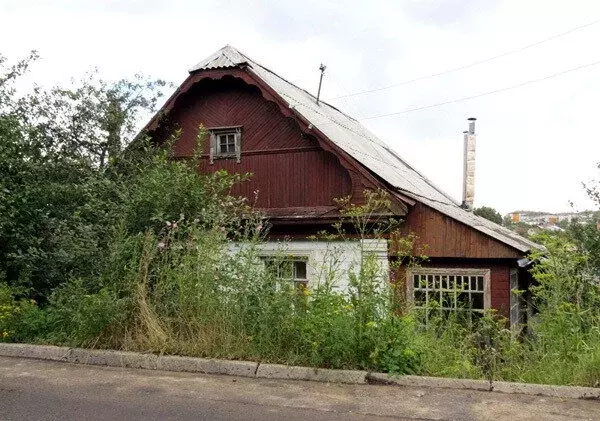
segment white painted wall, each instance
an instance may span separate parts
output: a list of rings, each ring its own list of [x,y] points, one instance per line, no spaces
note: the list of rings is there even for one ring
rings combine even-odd
[[[351,270],[355,273],[360,269],[361,255],[366,254],[373,255],[376,259],[380,268],[379,273],[382,283],[389,280],[389,268],[387,242],[383,240],[369,240],[333,241],[308,241],[304,240],[298,241],[269,241],[262,243],[257,246],[262,256],[277,256],[282,258],[288,256],[307,258],[307,275],[309,282],[309,288],[327,281],[331,274],[335,274],[334,287],[341,291],[347,290]],[[232,244],[232,251],[244,246],[240,244]]]

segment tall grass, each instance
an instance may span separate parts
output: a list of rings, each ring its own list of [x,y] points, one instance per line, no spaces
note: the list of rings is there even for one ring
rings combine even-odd
[[[260,252],[264,231],[260,218],[248,211],[246,205],[223,194],[235,181],[220,173],[207,180],[184,164],[171,164],[163,155],[129,192],[131,207],[124,209],[120,225],[115,228],[101,276],[84,279],[70,279],[52,293],[45,308],[19,297],[23,294],[0,284],[0,340],[130,350],[167,354],[251,360],[318,367],[360,369],[450,377],[496,379],[559,384],[600,385],[600,293],[587,260],[572,244],[560,239],[544,239],[549,250],[547,256],[532,256],[539,260],[533,271],[538,283],[534,290],[537,312],[523,337],[517,339],[506,327],[506,320],[492,312],[468,323],[456,317],[431,317],[426,325],[406,307],[399,309],[392,285],[386,280],[381,260],[368,248],[364,246],[348,272],[340,274],[338,251],[333,246],[318,269],[319,277],[308,289],[297,288],[290,282],[281,280],[265,267]],[[397,221],[387,219],[389,202],[381,193],[369,193],[364,207],[341,201],[347,208],[345,225],[339,224],[336,236],[329,233],[318,241],[352,241],[363,246],[367,238],[396,238]],[[185,196],[188,216],[172,209]],[[336,286],[341,276],[348,277],[348,287],[342,291]],[[410,239],[403,238],[403,248],[412,251]],[[155,208],[136,213],[136,205]],[[342,227],[353,226],[352,235],[346,235]],[[277,258],[286,263],[285,249]],[[161,179],[170,177],[176,181],[164,184]],[[181,187],[196,189],[190,196]],[[403,263],[416,264],[410,259],[398,259]]]

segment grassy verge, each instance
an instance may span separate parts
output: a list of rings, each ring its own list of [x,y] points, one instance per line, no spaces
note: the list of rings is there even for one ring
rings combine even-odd
[[[279,280],[266,270],[259,257],[258,247],[251,242],[232,253],[226,233],[219,229],[210,230],[180,220],[177,225],[170,224],[161,235],[151,234],[123,237],[114,247],[109,270],[94,288],[79,280],[71,280],[52,294],[48,305],[42,308],[29,301],[16,299],[14,292],[4,285],[0,290],[0,333],[4,340],[97,348],[105,348],[193,356],[248,360],[329,368],[363,369],[395,373],[571,385],[598,386],[600,379],[600,332],[592,311],[568,304],[543,310],[538,317],[533,334],[517,341],[505,327],[505,321],[491,313],[471,323],[453,318],[431,318],[425,327],[413,314],[400,314],[393,305],[391,286],[379,279],[377,259],[367,254],[356,267],[347,292],[335,288],[335,275],[309,289],[299,289]]]

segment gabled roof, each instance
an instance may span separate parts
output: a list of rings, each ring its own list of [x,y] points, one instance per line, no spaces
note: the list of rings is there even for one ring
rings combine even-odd
[[[216,69],[221,68],[235,67],[248,62],[245,56],[233,47],[227,44],[226,46],[206,58],[188,71],[191,73],[198,70]]]
[[[190,69],[190,73],[208,69],[244,67],[274,90],[288,105],[320,131],[332,142],[385,182],[403,194],[522,252],[527,252],[534,248],[543,249],[543,247],[520,236],[516,233],[462,208],[458,203],[405,161],[387,145],[370,132],[356,120],[330,105],[322,101],[317,106],[315,96],[284,79],[231,46],[227,45],[209,57]]]

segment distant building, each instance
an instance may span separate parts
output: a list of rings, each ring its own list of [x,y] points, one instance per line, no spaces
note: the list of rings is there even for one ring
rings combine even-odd
[[[580,221],[589,221],[594,220],[595,212],[591,211],[573,212],[552,213],[536,211],[515,211],[509,214],[510,220],[514,223],[524,223],[532,225],[552,226],[564,221],[569,223],[576,219]]]

